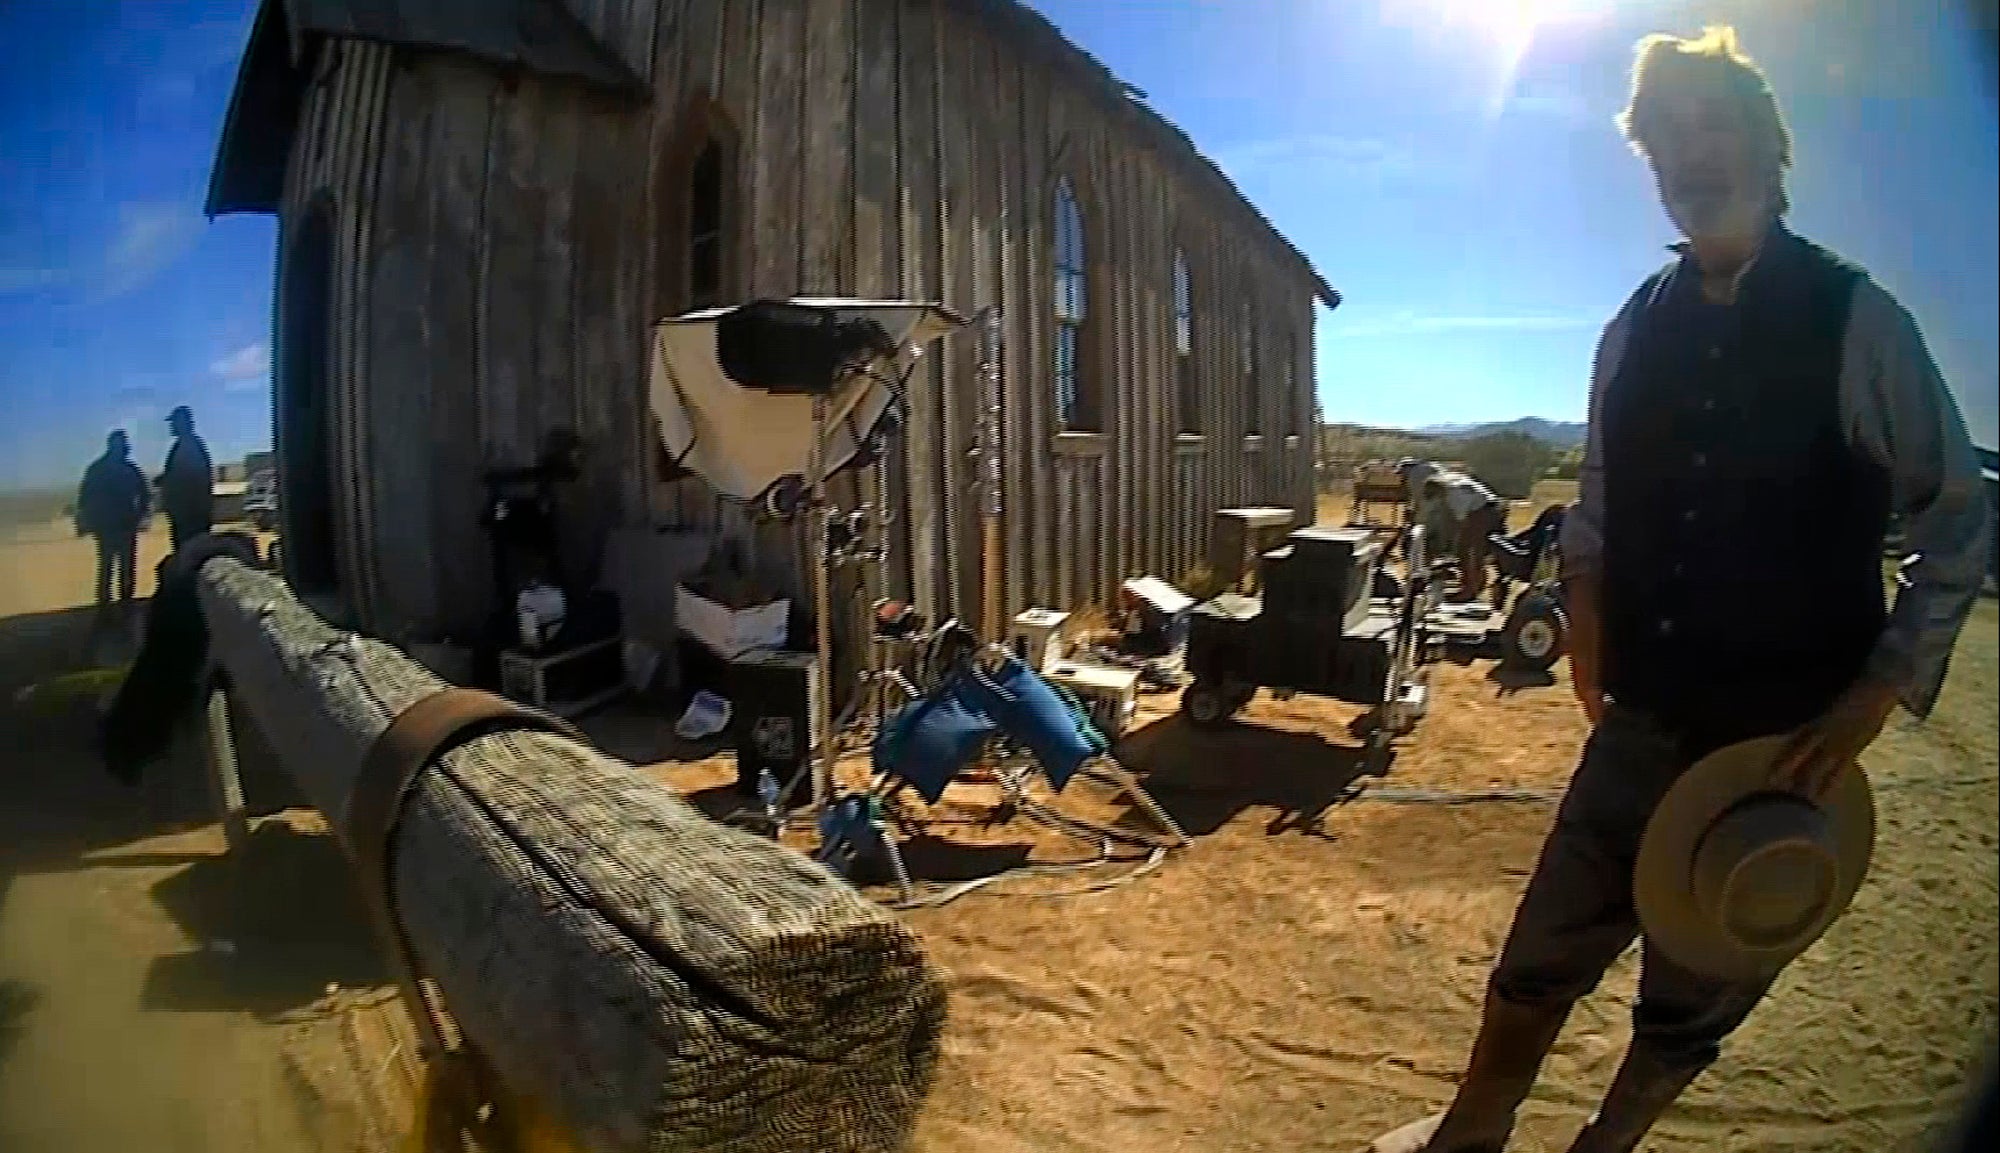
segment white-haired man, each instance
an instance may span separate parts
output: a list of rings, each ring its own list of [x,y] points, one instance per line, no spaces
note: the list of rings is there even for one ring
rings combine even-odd
[[[1621,128],[1652,170],[1666,212],[1685,238],[1673,262],[1645,281],[1606,328],[1596,355],[1581,498],[1561,530],[1574,686],[1593,729],[1493,972],[1468,1068],[1448,1112],[1377,1139],[1381,1153],[1499,1153],[1570,1008],[1640,932],[1631,885],[1639,839],[1661,798],[1687,766],[1713,750],[1754,736],[1793,733],[1773,784],[1817,798],[1831,776],[1875,739],[1898,701],[1919,717],[1933,706],[1952,646],[1979,587],[1987,520],[1974,455],[1959,415],[1909,315],[1863,272],[1784,227],[1790,139],[1766,80],[1723,27],[1691,40],[1656,35],[1640,42]],[[1770,985],[1696,973],[1645,943],[1631,1044],[1599,1110],[1576,1139],[1571,1153],[1627,1153],[1718,1051]],[[1890,514],[1904,518],[1910,555],[1893,609],[1885,611],[1880,556]]]

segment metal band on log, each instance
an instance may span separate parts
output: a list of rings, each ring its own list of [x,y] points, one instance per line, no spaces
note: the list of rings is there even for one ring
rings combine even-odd
[[[913,932],[806,857],[708,819],[632,767],[549,731],[502,728],[448,746],[427,771],[413,772],[387,844],[392,912],[456,1023],[511,1092],[540,1101],[589,1146],[606,1150],[871,1153],[902,1148],[933,1074],[946,1003],[942,985]],[[354,786],[370,750],[395,718],[448,686],[389,645],[329,628],[277,579],[222,556],[202,563],[196,579],[211,655],[292,776],[346,840],[355,829]]]

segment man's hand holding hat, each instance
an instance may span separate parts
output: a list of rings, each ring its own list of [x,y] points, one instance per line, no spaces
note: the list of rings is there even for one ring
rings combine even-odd
[[[1865,676],[1844,693],[1818,718],[1797,730],[1772,765],[1773,785],[1819,802],[1843,768],[1854,761],[1878,737],[1898,701],[1895,687]]]

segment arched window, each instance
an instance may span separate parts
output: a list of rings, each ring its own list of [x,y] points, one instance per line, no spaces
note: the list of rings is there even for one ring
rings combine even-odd
[[[1256,319],[1254,303],[1246,297],[1242,305],[1240,339],[1241,350],[1240,365],[1242,402],[1244,407],[1245,435],[1259,435],[1261,419],[1261,400],[1258,384],[1258,356]]]
[[[1086,312],[1086,273],[1082,215],[1071,183],[1064,177],[1056,184],[1054,210],[1055,415],[1058,428],[1066,430],[1088,428],[1096,415],[1082,377],[1082,333]]]
[[[691,307],[706,307],[722,303],[724,243],[723,212],[724,188],[724,159],[722,142],[711,136],[703,144],[692,166],[689,180],[688,261],[687,290]]]
[[[736,188],[737,137],[731,122],[717,105],[698,99],[683,115],[670,140],[661,173],[656,259],[656,310],[661,316],[726,303],[734,283]]]
[[[1200,402],[1199,379],[1193,354],[1193,312],[1191,282],[1185,252],[1177,249],[1175,253],[1172,273],[1175,315],[1177,415],[1179,432],[1198,433],[1202,425]]]

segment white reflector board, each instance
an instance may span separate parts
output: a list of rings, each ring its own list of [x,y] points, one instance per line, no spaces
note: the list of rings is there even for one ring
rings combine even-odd
[[[753,501],[786,475],[807,475],[814,436],[812,396],[780,395],[737,384],[723,373],[716,354],[716,322],[735,309],[728,307],[694,311],[658,322],[654,328],[649,397],[668,457],[706,482],[724,497]],[[800,297],[790,303],[834,310],[841,320],[873,318],[903,350],[896,363],[879,365],[879,375],[893,379],[933,340],[966,324],[964,319],[940,304]],[[848,463],[894,399],[887,380],[857,373],[829,398],[824,467],[829,476]]]

